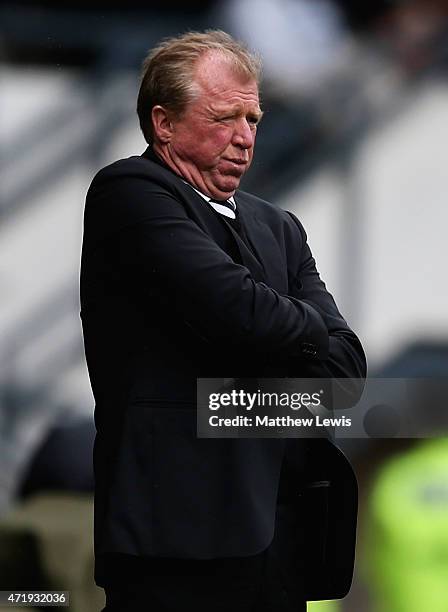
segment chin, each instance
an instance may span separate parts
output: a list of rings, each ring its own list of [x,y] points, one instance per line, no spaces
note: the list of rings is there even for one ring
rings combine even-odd
[[[228,177],[226,180],[222,181],[218,184],[217,183],[216,188],[225,193],[233,192],[237,189],[238,189],[240,182],[240,178],[232,177]]]

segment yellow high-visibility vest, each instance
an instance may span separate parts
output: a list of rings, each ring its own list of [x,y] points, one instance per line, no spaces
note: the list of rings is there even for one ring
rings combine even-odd
[[[448,608],[448,438],[439,438],[417,443],[416,447],[389,461],[381,470],[374,486],[370,502],[370,516],[366,532],[367,544],[364,553],[368,574],[368,583],[372,590],[375,612],[447,612]]]
[[[307,602],[307,612],[340,612],[340,606],[338,601],[331,600],[333,601],[327,601]]]

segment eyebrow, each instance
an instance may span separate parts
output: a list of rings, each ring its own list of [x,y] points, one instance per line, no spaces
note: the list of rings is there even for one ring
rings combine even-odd
[[[234,114],[243,114],[241,105],[237,105],[230,107],[223,108],[225,107],[217,107],[211,109],[217,114],[233,115]],[[254,110],[250,110],[245,114],[256,116],[259,121],[262,117],[264,113],[259,107]]]

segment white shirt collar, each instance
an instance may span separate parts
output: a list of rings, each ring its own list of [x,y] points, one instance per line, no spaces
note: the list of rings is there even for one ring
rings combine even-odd
[[[223,206],[216,202],[211,202],[212,198],[204,194],[190,184],[185,181],[183,181],[193,189],[213,208],[218,212],[224,216],[234,219],[236,218],[235,212],[236,210],[236,203],[233,196],[227,199],[234,207],[234,211],[230,210],[230,208]]]

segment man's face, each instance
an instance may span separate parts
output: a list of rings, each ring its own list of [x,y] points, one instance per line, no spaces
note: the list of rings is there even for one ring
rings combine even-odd
[[[227,60],[217,54],[208,54],[198,62],[195,79],[200,94],[189,105],[181,117],[172,120],[172,133],[168,148],[168,154],[176,169],[185,179],[201,191],[216,199],[225,199],[232,196],[237,188],[243,175],[248,169],[252,160],[257,126],[262,114],[260,109],[257,82],[253,80],[248,80],[236,73]]]

